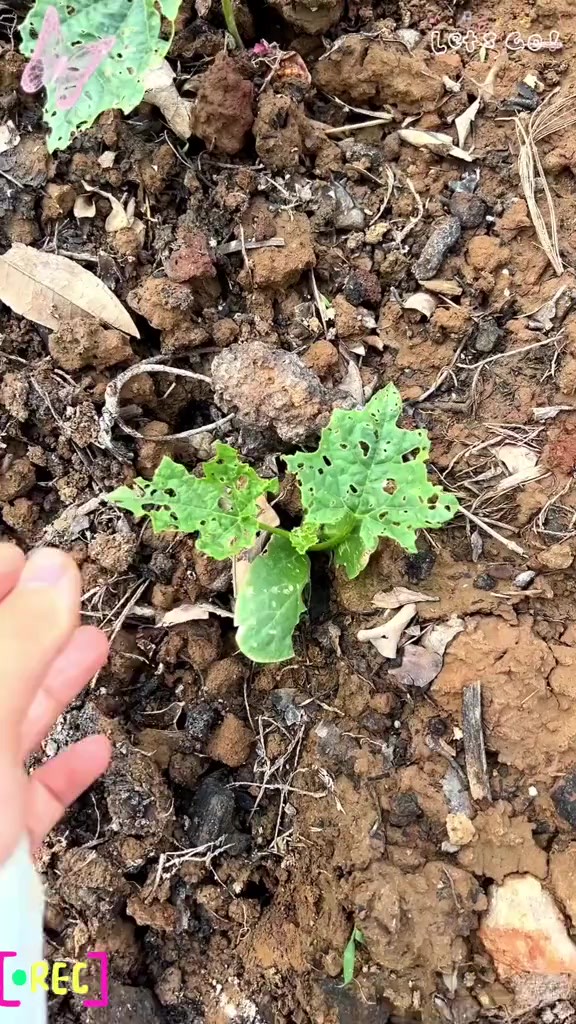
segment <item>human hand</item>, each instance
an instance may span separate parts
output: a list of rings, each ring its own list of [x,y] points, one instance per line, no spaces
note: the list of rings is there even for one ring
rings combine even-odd
[[[68,806],[107,769],[112,747],[105,736],[88,737],[47,762],[29,776],[24,771],[24,761],[38,746],[62,711],[107,659],[108,645],[105,635],[93,626],[79,626],[81,587],[80,574],[71,556],[53,549],[38,549],[27,558],[16,546],[0,543],[0,865],[10,856],[20,839],[27,833],[33,847],[41,843],[47,833],[59,820]]]

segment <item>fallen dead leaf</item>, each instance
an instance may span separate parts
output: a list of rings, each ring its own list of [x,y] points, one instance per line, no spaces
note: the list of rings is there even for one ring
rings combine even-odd
[[[75,201],[73,210],[74,216],[78,219],[91,219],[95,217],[96,213],[96,206],[93,196],[82,194]]]
[[[422,642],[422,646],[433,653],[443,656],[448,645],[454,638],[457,635],[464,630],[464,621],[453,614],[447,622],[435,624],[425,635]]]
[[[509,490],[524,483],[538,479],[545,474],[545,470],[537,464],[539,458],[533,450],[525,446],[519,445],[505,444],[495,450],[498,457],[508,470],[510,475],[499,482],[496,489],[499,492]]]
[[[456,280],[442,279],[431,279],[419,282],[429,291],[451,297],[459,297],[462,293],[462,288]]]
[[[207,602],[197,602],[195,603],[184,603],[174,608],[159,615],[156,620],[156,626],[161,627],[167,627],[180,624],[191,621],[208,619],[211,614],[217,615],[221,617],[233,618],[233,613]]]
[[[426,148],[443,156],[450,156],[470,162],[475,159],[473,155],[454,145],[451,136],[447,134],[408,128],[399,129],[398,134],[402,140],[418,148]]]
[[[435,296],[424,291],[420,291],[413,294],[403,301],[403,309],[415,310],[419,312],[429,320],[437,307],[438,301]]]
[[[161,64],[147,72],[144,78],[145,93],[144,100],[158,108],[165,118],[169,126],[179,138],[185,140],[189,139],[192,133],[192,121],[191,116],[193,104],[189,101],[180,96],[174,84],[174,72],[165,59]]]
[[[389,673],[400,685],[422,689],[427,688],[440,672],[443,665],[443,660],[441,656],[422,646],[411,644],[404,647],[401,665],[396,668],[388,669]]]
[[[465,111],[454,120],[454,124],[456,128],[458,137],[458,142],[460,147],[464,147],[468,138],[472,125],[479,111],[481,103],[480,98],[477,98]]]
[[[372,599],[372,604],[376,607],[382,609],[396,609],[408,604],[416,604],[420,602],[433,602],[438,601],[438,597],[432,597],[420,592],[415,591],[402,587],[394,587],[390,592],[377,592]]]
[[[62,321],[80,317],[87,314],[134,337],[140,336],[134,321],[110,289],[91,272],[68,258],[40,251],[20,243],[15,243],[10,250],[0,257],[0,300],[17,314],[53,330],[57,330]]]

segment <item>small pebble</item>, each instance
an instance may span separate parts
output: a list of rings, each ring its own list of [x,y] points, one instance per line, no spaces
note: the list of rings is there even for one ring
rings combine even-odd
[[[409,581],[413,583],[422,581],[429,577],[434,567],[436,556],[432,551],[423,551],[416,554],[408,556],[406,560],[406,570]]]
[[[497,582],[495,578],[489,574],[485,573],[476,577],[472,585],[477,589],[485,591],[490,591],[495,589]]]
[[[481,321],[478,328],[472,344],[475,351],[482,354],[491,353],[496,346],[500,337],[500,330],[494,318],[490,317]]]
[[[513,585],[520,590],[526,590],[532,583],[536,576],[536,572],[531,570],[527,570],[517,575],[513,581]]]
[[[559,783],[552,792],[551,796],[557,812],[560,816],[574,828],[576,828],[576,768],[573,768]]]
[[[413,274],[419,281],[431,279],[438,273],[447,254],[460,239],[462,228],[458,217],[452,216],[444,219],[437,224],[429,237],[419,258],[413,266]]]
[[[478,196],[466,191],[460,190],[454,192],[450,204],[450,212],[457,217],[463,228],[474,228],[483,223],[487,212],[487,206],[483,199]]]

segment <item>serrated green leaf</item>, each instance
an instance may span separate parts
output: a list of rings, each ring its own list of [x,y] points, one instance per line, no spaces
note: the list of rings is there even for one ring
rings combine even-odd
[[[302,593],[309,580],[310,564],[307,556],[296,551],[288,539],[281,536],[272,536],[265,552],[253,561],[236,601],[235,620],[237,627],[237,644],[242,653],[257,663],[276,663],[292,658],[294,653],[292,635],[305,608],[302,598]]]
[[[203,464],[204,477],[197,477],[169,458],[164,458],[151,481],[136,479],[133,488],[121,487],[108,496],[108,501],[131,512],[137,516],[148,515],[156,532],[177,531],[185,533],[198,532],[197,548],[216,559],[222,560],[240,553],[253,545],[256,538],[259,508],[256,500],[267,493],[278,493],[278,481],[261,479],[253,468],[241,462],[236,451],[228,445],[217,443],[215,458]]]
[[[54,83],[48,84],[44,118],[51,129],[47,144],[49,151],[66,148],[76,133],[90,126],[101,113],[118,107],[127,115],[141,102],[145,91],[143,81],[146,72],[166,56],[170,41],[161,38],[161,9],[167,16],[174,17],[182,0],[163,0],[159,8],[155,0],[37,0],[20,28],[22,40],[21,50],[28,58],[32,55],[48,6],[54,6],[59,14],[64,41],[67,47],[95,42],[110,36],[117,37],[113,49],[84,87],[80,99],[70,110],[59,110],[56,104],[56,88]]]
[[[285,459],[289,468],[300,480],[306,526],[323,528],[323,538],[333,542],[336,563],[344,567],[349,578],[357,576],[365,567],[380,538],[386,536],[392,538],[408,551],[416,552],[416,534],[419,529],[438,527],[452,518],[460,507],[455,497],[429,481],[425,465],[431,444],[425,431],[400,429],[396,424],[402,410],[400,393],[391,384],[376,394],[362,410],[334,410],[328,427],[323,429],[318,450],[312,453],[298,453]]]

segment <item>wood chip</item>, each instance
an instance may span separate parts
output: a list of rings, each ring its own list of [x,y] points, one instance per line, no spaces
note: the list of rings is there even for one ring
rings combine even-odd
[[[482,720],[481,695],[481,682],[476,682],[464,688],[462,698],[462,722],[466,769],[471,795],[475,801],[485,800],[492,802],[485,750]]]

